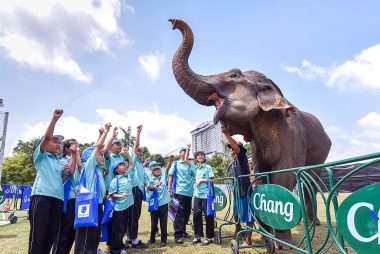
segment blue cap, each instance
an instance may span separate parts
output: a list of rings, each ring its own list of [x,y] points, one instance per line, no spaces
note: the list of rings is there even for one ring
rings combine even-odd
[[[181,151],[186,151],[188,149],[184,147],[182,147],[179,149],[179,153],[183,152]]]
[[[117,161],[119,162],[114,162],[111,167],[111,173],[112,171],[115,175],[116,174],[116,170],[120,164],[124,164],[126,165],[128,164],[124,161]]]
[[[118,140],[116,139],[112,141],[112,145],[116,143],[119,143],[120,145],[124,145],[124,142],[122,140]]]
[[[91,156],[95,149],[95,147],[89,147],[85,149],[82,153],[82,158],[81,156],[82,162],[86,162],[90,156]]]
[[[155,161],[151,161],[150,163],[149,161],[149,168],[152,166],[157,165],[159,164]]]
[[[51,139],[58,139],[61,143],[64,139],[64,137],[62,135],[53,135]],[[44,135],[40,137],[37,142],[37,145],[40,145],[43,140],[44,140],[45,136],[46,135]]]

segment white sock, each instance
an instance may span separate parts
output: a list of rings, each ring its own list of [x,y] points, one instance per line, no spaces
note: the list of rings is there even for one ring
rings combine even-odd
[[[138,242],[139,242],[137,238],[132,240],[132,244],[138,244]]]

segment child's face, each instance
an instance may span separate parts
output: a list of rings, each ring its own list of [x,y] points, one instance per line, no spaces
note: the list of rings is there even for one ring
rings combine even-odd
[[[58,139],[52,139],[48,141],[47,146],[46,148],[47,152],[56,154],[60,153],[61,149],[61,141]]]
[[[161,171],[157,166],[156,169],[154,169],[152,173],[154,177],[159,177],[161,175]]]
[[[111,148],[111,152],[114,154],[120,154],[122,150],[122,147],[120,143],[117,142],[113,144]]]
[[[196,158],[197,162],[201,164],[205,162],[205,156],[202,154],[198,154]]]
[[[121,175],[125,175],[128,171],[128,170],[125,164],[123,163],[121,164],[119,164],[117,169],[116,170],[117,173]]]

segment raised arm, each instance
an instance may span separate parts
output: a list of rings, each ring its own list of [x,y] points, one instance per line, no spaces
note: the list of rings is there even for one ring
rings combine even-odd
[[[140,135],[143,127],[142,125],[138,125],[137,127],[137,131],[136,138],[134,145],[134,152],[137,154],[138,151],[137,151],[140,145]]]
[[[167,174],[172,165],[174,159],[174,155],[170,155],[169,158],[168,162],[166,166],[166,172]]]
[[[63,113],[64,112],[63,109],[55,109],[53,116],[47,128],[43,139],[40,145],[40,151],[45,151],[49,140],[52,138],[54,131],[56,123]]]
[[[221,128],[228,141],[231,146],[232,150],[237,154],[241,153],[240,152],[240,149],[237,142],[231,137],[231,132],[229,128],[229,127],[222,126]]]
[[[117,134],[118,127],[114,127],[113,132],[111,136],[106,143],[104,155],[105,158],[108,159],[110,154],[110,150],[112,145],[113,140],[116,138],[118,133]]]
[[[184,162],[189,165],[190,165],[190,162],[188,158],[189,158],[189,154],[191,146],[191,144],[188,144],[186,149],[185,158]]]
[[[107,135],[112,125],[110,124],[112,123],[106,123],[105,126],[104,131],[101,135],[96,144],[95,147],[94,153],[97,161],[99,165],[103,166],[103,159],[100,152],[101,152],[103,146]]]
[[[131,171],[134,167],[134,163],[132,158],[130,154],[129,155],[129,151],[128,147],[126,148],[124,148],[124,152],[126,153],[127,158],[129,162],[129,169],[131,169]]]

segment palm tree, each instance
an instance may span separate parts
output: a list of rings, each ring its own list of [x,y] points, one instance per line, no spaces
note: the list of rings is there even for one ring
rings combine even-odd
[[[129,125],[127,130],[123,129],[125,128],[119,127],[123,133],[124,136],[123,137],[121,140],[124,142],[126,148],[130,147],[133,148],[136,137],[132,136],[131,135],[131,125],[130,127]]]

